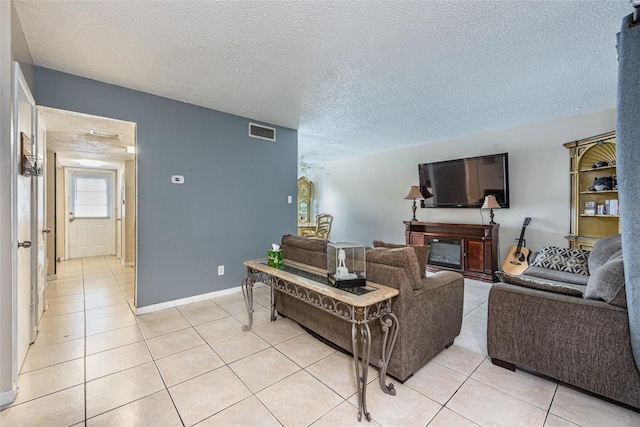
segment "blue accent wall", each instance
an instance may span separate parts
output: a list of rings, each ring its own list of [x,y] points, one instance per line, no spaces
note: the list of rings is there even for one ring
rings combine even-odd
[[[137,193],[138,205],[137,228],[137,306],[142,307],[239,286],[246,272],[242,261],[264,257],[271,243],[279,242],[283,234],[296,232],[296,205],[287,203],[287,195],[296,200],[297,162],[297,131],[277,126],[277,142],[272,142],[248,137],[249,119],[43,68],[35,67],[35,98],[38,105],[129,121],[137,123]],[[171,184],[171,174],[185,175],[184,185]],[[225,265],[225,275],[217,276],[217,265]]]

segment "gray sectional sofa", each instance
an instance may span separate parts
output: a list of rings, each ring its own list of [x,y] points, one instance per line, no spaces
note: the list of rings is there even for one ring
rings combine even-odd
[[[399,332],[388,368],[388,374],[403,382],[446,347],[452,344],[461,329],[464,292],[464,280],[462,275],[452,272],[441,272],[426,277],[413,247],[385,248],[367,248],[366,255],[366,270],[367,280],[397,289],[401,292],[391,303],[399,323]],[[276,306],[278,313],[293,320],[348,352],[352,350],[351,324],[320,310],[310,309],[307,303],[279,293]],[[284,258],[326,269],[327,264],[326,255],[327,240],[284,235],[281,246],[284,251]],[[381,357],[381,328],[374,324],[371,328],[372,339],[371,362],[376,363]],[[427,258],[420,254],[425,264]]]
[[[501,282],[494,285],[489,294],[487,338],[488,353],[494,364],[513,370],[517,367],[526,368],[605,397],[640,409],[640,375],[632,354],[628,314],[626,306],[620,235],[615,235],[599,240],[587,256],[587,275],[582,271],[585,267],[573,251],[565,261],[571,266],[562,271],[562,254],[558,251],[548,251],[546,259],[547,263],[537,262],[540,254],[522,276],[512,276],[500,273]]]

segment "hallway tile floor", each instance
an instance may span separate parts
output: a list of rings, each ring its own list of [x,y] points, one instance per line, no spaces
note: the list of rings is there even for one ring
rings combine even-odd
[[[367,401],[373,422],[357,422],[356,386],[352,359],[316,340],[288,318],[269,322],[269,290],[265,287],[255,289],[254,329],[250,332],[240,330],[247,318],[241,292],[138,316],[133,315],[134,269],[122,267],[114,257],[98,257],[60,263],[57,279],[47,284],[48,308],[40,322],[38,338],[29,350],[19,378],[17,400],[0,411],[0,425],[5,426],[347,426],[479,426],[640,426],[640,413],[522,370],[512,372],[492,365],[486,351],[487,300],[490,284],[474,281],[466,281],[463,329],[452,347],[442,352],[403,384],[393,380],[398,395],[385,395],[378,386],[377,369],[370,369]]]

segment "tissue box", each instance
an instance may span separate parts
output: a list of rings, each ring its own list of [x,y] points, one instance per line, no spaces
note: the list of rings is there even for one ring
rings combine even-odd
[[[284,255],[283,251],[284,250],[281,249],[277,250],[268,250],[267,253],[267,262],[268,266],[275,267],[281,267],[283,263]]]
[[[366,270],[365,249],[363,245],[355,243],[340,242],[342,243],[328,243],[327,248],[327,273],[330,284],[338,288],[348,288],[366,285]]]

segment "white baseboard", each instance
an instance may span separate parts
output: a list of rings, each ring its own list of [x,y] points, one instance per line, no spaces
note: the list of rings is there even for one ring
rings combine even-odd
[[[120,262],[123,267],[134,267],[135,263],[136,262],[125,262],[124,259],[120,258]]]
[[[52,281],[57,279],[57,274],[52,274],[54,275],[47,276],[46,280],[48,281]]]
[[[242,291],[242,286],[230,288],[218,291],[170,301],[143,307],[139,307],[135,309],[135,314],[140,315],[186,304],[202,301],[204,300],[231,294],[237,293]],[[256,284],[255,287],[264,286],[263,284]]]
[[[11,390],[6,391],[0,393],[0,406],[6,405],[13,402],[15,399],[17,392],[16,388],[16,384],[14,383]]]

